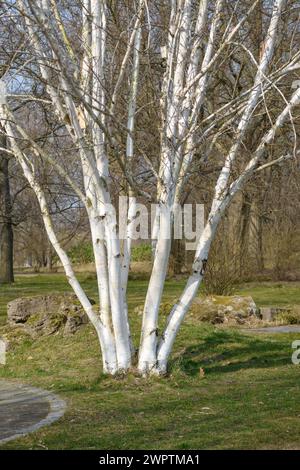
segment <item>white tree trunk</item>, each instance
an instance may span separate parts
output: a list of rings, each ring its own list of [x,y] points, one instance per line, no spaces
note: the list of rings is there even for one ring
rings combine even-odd
[[[168,318],[166,327],[159,343],[157,357],[157,367],[153,372],[156,374],[165,374],[167,370],[168,359],[171,352],[177,334],[181,324],[190,307],[191,304],[197,293],[204,275],[210,248],[215,235],[220,218],[219,212],[216,214],[211,214],[199,241],[192,269],[192,273],[189,278],[183,293],[180,298],[179,302],[174,306]]]
[[[171,238],[170,234],[171,226],[170,222],[171,210],[170,206],[163,206],[161,203],[160,208],[159,235],[156,245],[155,256],[144,307],[139,355],[138,370],[144,375],[150,372],[155,368],[157,359],[158,316],[165,280],[166,278],[171,247]]]
[[[48,237],[60,260],[64,268],[68,281],[94,327],[95,327],[99,340],[102,352],[103,364],[103,371],[113,375],[118,372],[119,366],[117,360],[115,348],[110,329],[102,322],[100,317],[95,313],[91,304],[86,294],[79,283],[73,270],[69,259],[66,253],[61,246],[55,234],[44,193],[40,186],[37,182],[32,172],[28,163],[16,144],[13,138],[10,138],[11,145],[18,160],[23,170],[25,176],[36,195],[39,203],[45,227]],[[15,135],[11,125],[7,124],[9,135]]]

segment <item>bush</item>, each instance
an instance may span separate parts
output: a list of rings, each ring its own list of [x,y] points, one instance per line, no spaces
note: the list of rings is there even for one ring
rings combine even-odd
[[[94,262],[93,248],[91,242],[81,242],[68,250],[68,255],[74,264],[85,264]],[[151,261],[152,257],[151,244],[141,244],[136,246],[132,247],[132,261]]]
[[[152,252],[151,245],[149,244],[143,243],[145,244],[140,244],[133,247],[132,248],[132,255],[131,257],[132,261],[136,262],[145,261],[151,261],[152,257]]]
[[[213,295],[228,296],[234,294],[235,287],[238,282],[238,277],[233,262],[232,264],[226,260],[222,259],[218,261],[213,260],[209,262],[205,273],[204,282],[204,291],[206,295]]]
[[[81,242],[74,246],[68,250],[68,255],[73,263],[76,264],[85,264],[89,263],[94,262],[94,258],[92,244],[89,242]]]
[[[276,315],[276,322],[285,325],[287,324],[294,325],[300,324],[300,310],[296,308],[295,308],[290,311],[283,312]]]
[[[238,257],[234,246],[228,242],[227,243],[220,237],[215,240],[211,249],[204,277],[204,293],[207,295],[212,295],[229,296],[233,294],[236,286],[240,279],[238,265]]]

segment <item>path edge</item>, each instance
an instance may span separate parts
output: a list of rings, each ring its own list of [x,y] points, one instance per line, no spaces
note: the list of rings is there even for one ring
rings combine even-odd
[[[35,424],[24,428],[20,429],[20,431],[13,435],[3,439],[0,439],[0,446],[8,442],[27,435],[38,430],[43,427],[50,425],[61,418],[64,414],[66,410],[66,402],[55,394],[51,392],[39,388],[28,386],[24,384],[26,391],[30,392],[44,398],[49,403],[50,407],[50,411],[46,417]]]

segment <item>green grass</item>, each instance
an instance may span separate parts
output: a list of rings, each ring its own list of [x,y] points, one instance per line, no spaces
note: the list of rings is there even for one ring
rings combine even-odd
[[[93,329],[89,326],[81,330],[73,337],[64,338],[59,335],[40,339],[34,342],[27,341],[9,354],[7,366],[0,368],[0,377],[20,381],[47,388],[57,393],[67,401],[69,407],[64,417],[51,426],[1,447],[8,449],[220,449],[228,448],[251,449],[300,449],[300,397],[299,378],[300,366],[291,365],[291,342],[300,335],[247,335],[237,330],[187,323],[182,328],[177,340],[171,362],[170,377],[162,379],[142,379],[133,375],[123,379],[111,379],[102,375],[98,344]],[[0,288],[1,302],[0,319],[5,320],[5,304],[15,297],[68,289],[62,275],[41,275],[34,277],[18,277],[15,286]],[[270,284],[256,285],[241,286],[237,292],[253,296],[259,305],[269,305],[300,304],[300,284]],[[143,301],[147,285],[145,281],[132,281],[129,285],[129,306],[131,311]],[[165,300],[177,297],[184,282],[170,281],[166,285]],[[81,279],[89,294],[95,298],[95,282],[82,274]],[[141,317],[132,317],[132,322],[137,342]]]
[[[256,303],[260,306],[273,306],[296,305],[300,305],[300,282],[263,282],[261,283],[250,283],[243,286],[237,289],[236,293],[244,295],[251,295]]]

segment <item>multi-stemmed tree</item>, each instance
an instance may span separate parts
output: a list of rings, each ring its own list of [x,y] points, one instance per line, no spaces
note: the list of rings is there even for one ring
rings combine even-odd
[[[4,2],[6,17],[18,22],[17,28],[24,41],[16,53],[18,68],[12,63],[3,78],[7,92],[2,94],[1,120],[9,145],[8,154],[16,158],[37,197],[48,236],[65,270],[67,278],[97,332],[102,352],[104,372],[111,374],[129,371],[134,365],[135,350],[131,338],[126,295],[131,246],[136,214],[136,197],[150,197],[137,173],[137,168],[146,167],[154,182],[157,206],[154,231],[156,235],[154,260],[145,301],[137,368],[142,375],[166,373],[168,361],[177,332],[202,282],[211,245],[223,215],[236,194],[257,171],[297,155],[296,138],[287,144],[286,153],[271,160],[269,150],[283,126],[294,128],[293,111],[300,102],[300,88],[286,90],[284,84],[296,77],[300,56],[293,18],[293,3],[282,0],[245,2],[230,2],[226,0],[172,0],[165,2],[142,1],[113,3],[106,0],[17,0]],[[170,313],[163,332],[158,335],[158,315],[170,257],[171,241],[170,234],[175,208],[181,197],[196,159],[203,164],[217,158],[221,167],[215,186],[211,208],[203,231],[200,235],[191,272],[181,297]],[[75,274],[70,261],[58,238],[49,209],[49,200],[40,179],[40,162],[46,162],[70,187],[85,208],[89,219],[99,291],[99,311],[92,306]],[[74,164],[81,169],[82,182],[72,177],[59,157],[51,152],[51,138],[46,146],[40,144],[17,113],[12,111],[11,102],[23,98],[32,100],[55,118],[62,128],[74,153]],[[154,110],[159,116],[157,126],[160,135],[159,168],[144,149],[143,140],[147,139],[147,127],[141,127],[143,114]],[[129,197],[126,237],[121,241],[113,202],[112,179],[116,173],[124,175],[118,180],[120,194],[126,190]],[[155,73],[153,101],[140,98],[139,87],[142,80],[142,69],[161,53],[160,66]],[[249,137],[256,113],[265,113],[271,122],[250,155],[243,151],[244,140]],[[220,68],[226,70],[239,85],[232,95],[218,97],[219,88],[211,89]],[[263,17],[261,24],[261,44],[253,50],[248,37],[257,26],[257,12]],[[14,78],[23,74],[29,77],[18,97],[14,90]],[[238,79],[245,65],[240,62],[238,51],[247,59],[248,80]],[[230,140],[229,150],[222,153],[218,144],[224,132]],[[289,43],[282,53],[278,60],[278,51],[283,40]]]

